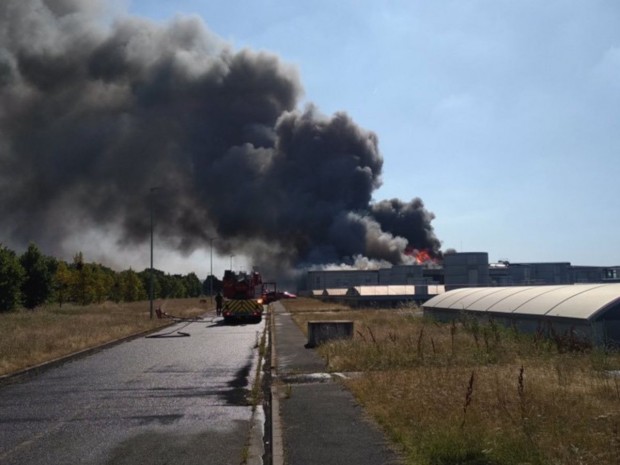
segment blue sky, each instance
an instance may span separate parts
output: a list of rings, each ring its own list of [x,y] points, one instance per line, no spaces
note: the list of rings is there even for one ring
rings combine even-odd
[[[615,0],[562,1],[507,0],[401,1],[326,1],[296,2],[273,0],[215,2],[202,0],[125,0],[128,12],[164,23],[177,15],[198,15],[212,32],[236,48],[271,51],[298,69],[305,91],[305,101],[315,103],[324,114],[345,110],[359,125],[377,133],[384,161],[383,186],[374,193],[374,200],[420,197],[436,217],[432,224],[444,247],[465,251],[488,251],[490,260],[533,261],[569,261],[577,265],[620,265],[620,193],[618,187],[620,161],[620,3]]]

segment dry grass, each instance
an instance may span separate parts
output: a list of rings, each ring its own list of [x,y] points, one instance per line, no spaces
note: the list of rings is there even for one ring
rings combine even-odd
[[[620,379],[611,373],[620,369],[620,354],[594,351],[563,353],[550,341],[518,334],[492,324],[481,326],[470,320],[452,324],[438,324],[424,319],[413,309],[389,310],[339,310],[335,313],[311,313],[306,302],[306,311],[294,313],[294,317],[303,330],[308,320],[334,318],[355,320],[356,333],[353,340],[326,344],[317,350],[326,358],[330,371],[363,371],[363,376],[349,380],[347,384],[367,410],[375,417],[394,441],[402,446],[409,464],[446,465],[555,464],[616,465],[620,456]],[[313,301],[316,308],[325,308],[323,303]]]
[[[349,311],[351,307],[338,303],[321,302],[310,298],[297,298],[295,299],[283,299],[279,301],[286,306],[287,311],[297,315],[299,314],[308,313],[312,314],[319,313],[323,314],[333,312]]]
[[[61,308],[56,305],[38,308],[32,311],[24,310],[0,314],[0,375],[12,373],[72,353],[120,338],[166,325],[171,320],[149,318],[149,301],[116,304],[109,302],[84,306],[65,305]],[[154,308],[160,308],[168,314],[181,317],[193,317],[205,313],[209,307],[210,303],[200,303],[198,299],[173,299],[162,302],[154,302]]]

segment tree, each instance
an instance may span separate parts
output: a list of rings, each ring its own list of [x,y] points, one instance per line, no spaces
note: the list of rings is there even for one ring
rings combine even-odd
[[[0,311],[10,311],[17,307],[21,302],[21,289],[25,273],[15,253],[0,244]]]
[[[195,273],[192,272],[184,277],[184,284],[187,291],[187,297],[197,297],[201,295],[202,291],[202,284],[201,282]]]
[[[70,291],[76,278],[72,269],[71,270],[65,261],[59,261],[54,276],[54,285],[56,300],[60,306],[70,298]]]
[[[27,308],[32,309],[48,301],[53,292],[53,279],[48,260],[40,251],[34,243],[31,243],[19,260],[25,272],[25,276],[21,286],[23,305]]]
[[[153,269],[153,298],[156,299],[162,297],[162,284],[164,280],[164,274],[161,270]],[[143,284],[143,286],[147,294],[147,298],[149,298],[151,273],[151,270],[148,268],[138,274]]]
[[[97,265],[86,263],[84,261],[82,252],[78,252],[74,257],[72,266],[76,273],[76,279],[72,281],[71,294],[71,300],[81,305],[87,305],[94,302],[99,302],[104,299],[108,292],[104,292],[104,286],[102,283],[103,273]]]
[[[214,276],[210,274],[203,283],[203,293],[209,295],[211,291],[215,294],[222,291],[223,284],[221,280]]]
[[[114,299],[114,300],[119,301],[131,302],[141,300],[147,300],[147,295],[142,282],[138,274],[131,269],[119,273],[116,277]]]
[[[91,268],[90,284],[93,295],[93,301],[100,303],[110,298],[115,281],[116,273],[112,270],[100,264],[88,264],[87,267]]]
[[[162,297],[169,298],[184,298],[187,294],[187,290],[184,284],[182,275],[175,274],[177,275],[165,275],[164,284],[162,287]]]
[[[205,295],[210,295],[212,290],[215,295],[217,292],[222,290],[222,282],[212,275],[209,275],[204,281],[202,285],[202,293]]]

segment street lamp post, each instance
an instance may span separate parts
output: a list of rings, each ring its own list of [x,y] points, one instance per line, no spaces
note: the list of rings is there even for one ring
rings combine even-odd
[[[209,238],[210,242],[210,297],[211,305],[213,302],[213,251],[213,244],[214,238]]]
[[[150,219],[150,266],[149,289],[149,301],[150,299],[149,311],[150,319],[153,319],[153,308],[154,286],[154,277],[153,254],[153,247],[154,239],[153,241],[154,221],[153,194],[160,187],[151,187],[149,193]]]
[[[153,263],[153,202],[152,198],[153,190],[151,187],[149,199],[150,209],[150,264],[149,287],[149,298],[150,302],[149,311],[150,319],[153,319]]]

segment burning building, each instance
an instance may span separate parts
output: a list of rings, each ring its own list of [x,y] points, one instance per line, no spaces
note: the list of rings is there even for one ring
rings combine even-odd
[[[394,290],[379,288],[388,287],[411,286],[408,291],[412,295],[400,296],[399,300],[414,300],[420,303],[434,296],[454,289],[510,286],[535,286],[581,284],[588,283],[597,284],[620,283],[620,267],[573,266],[568,262],[515,263],[504,261],[496,263],[489,263],[487,252],[445,253],[442,261],[428,260],[416,264],[384,267],[368,270],[343,269],[339,270],[310,270],[298,288],[302,291],[321,297],[335,297],[342,300],[355,294],[359,297],[356,301],[373,301],[372,292],[380,292],[383,296],[396,295]],[[356,287],[355,292],[346,291]]]

